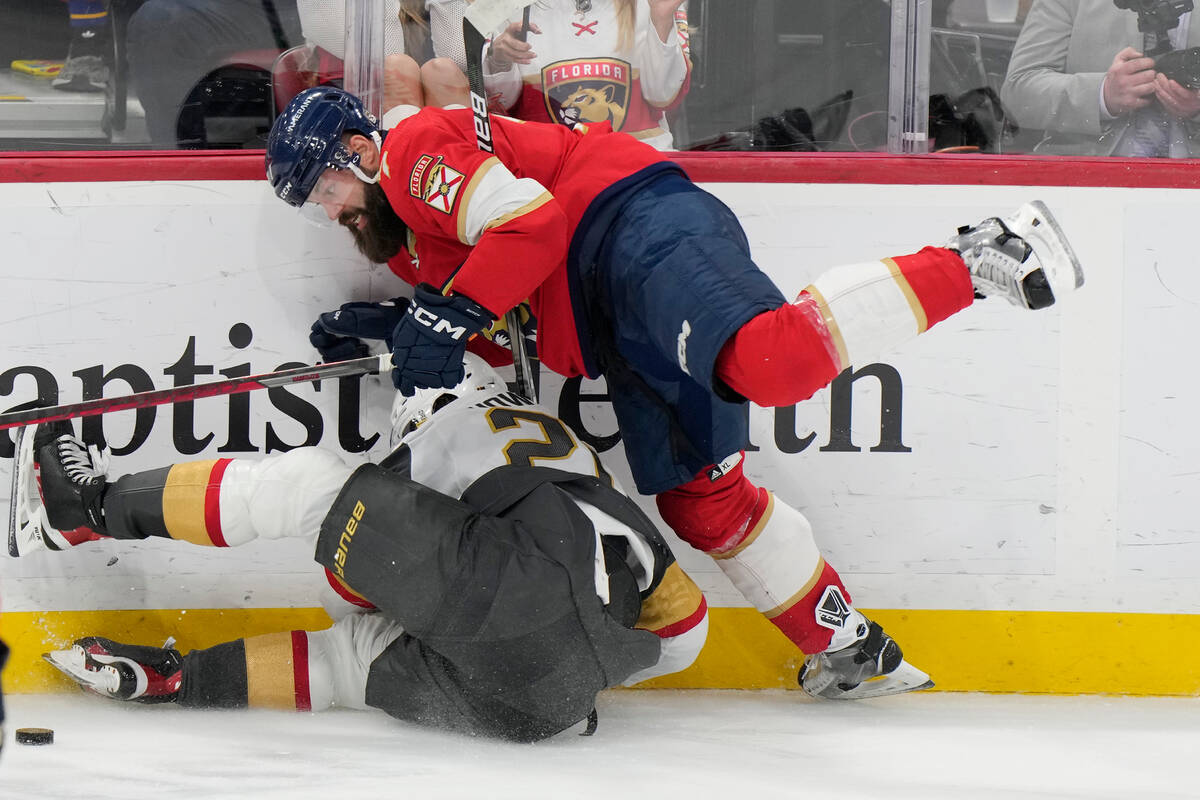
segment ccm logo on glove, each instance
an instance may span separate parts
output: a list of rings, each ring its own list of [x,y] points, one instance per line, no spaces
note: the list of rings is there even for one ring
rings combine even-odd
[[[415,318],[417,322],[432,329],[436,333],[448,335],[452,339],[456,341],[468,334],[468,328],[464,325],[456,326],[444,318],[438,316],[427,308],[410,305],[407,312]]]
[[[496,318],[483,306],[462,294],[443,295],[431,285],[421,284],[416,286],[406,314],[397,326],[392,337],[393,382],[403,395],[412,396],[416,389],[454,387],[463,377],[462,359],[468,339],[489,325]]]

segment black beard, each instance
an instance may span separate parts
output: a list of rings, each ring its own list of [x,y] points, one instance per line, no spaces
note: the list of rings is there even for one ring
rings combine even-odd
[[[408,228],[392,208],[388,199],[382,188],[377,183],[365,185],[364,201],[365,209],[362,214],[367,220],[360,230],[356,224],[358,212],[343,212],[338,221],[350,231],[360,252],[373,263],[385,263],[400,252],[402,247],[407,246]]]

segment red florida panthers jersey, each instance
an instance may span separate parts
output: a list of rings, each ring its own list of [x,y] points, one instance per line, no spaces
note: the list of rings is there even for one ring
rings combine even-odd
[[[559,125],[525,122],[492,115],[494,154],[478,150],[471,110],[425,108],[400,121],[387,133],[381,156],[380,183],[395,211],[412,230],[411,253],[392,258],[391,269],[409,283],[424,282],[471,297],[498,317],[527,298],[538,321],[538,354],[545,366],[567,377],[585,373],[568,282],[567,250],[590,202],[611,184],[664,159],[656,150],[625,135],[613,133],[607,124],[572,130]]]

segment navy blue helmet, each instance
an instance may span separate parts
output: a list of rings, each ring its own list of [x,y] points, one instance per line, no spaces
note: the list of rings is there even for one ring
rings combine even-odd
[[[368,112],[357,97],[337,87],[320,86],[305,90],[292,99],[284,111],[274,122],[267,143],[265,164],[267,177],[276,195],[292,206],[302,207],[326,168],[344,169],[357,166],[360,157],[348,149],[340,140],[345,132],[357,132],[367,136],[378,135],[379,128],[375,117]]]

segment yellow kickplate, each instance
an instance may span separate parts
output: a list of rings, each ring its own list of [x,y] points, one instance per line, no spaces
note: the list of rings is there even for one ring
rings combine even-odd
[[[938,690],[1072,694],[1200,695],[1200,615],[1055,612],[861,609],[897,640],[911,664],[929,673]],[[109,611],[14,612],[0,614],[0,635],[13,651],[3,675],[4,691],[18,693],[64,691],[73,684],[41,659],[42,652],[69,646],[74,638],[97,634],[126,643],[158,645],[173,635],[181,652],[243,637],[295,629],[318,630],[331,624],[321,608],[272,609],[115,610]],[[687,670],[640,684],[644,688],[679,688],[794,689],[803,655],[755,610],[744,608],[711,608],[708,642],[696,662]]]

